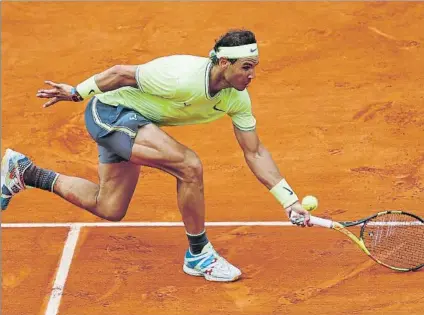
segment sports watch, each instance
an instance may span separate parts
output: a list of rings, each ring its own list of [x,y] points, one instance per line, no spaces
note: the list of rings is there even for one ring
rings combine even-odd
[[[72,101],[77,102],[83,101],[84,99],[82,97],[77,91],[75,87],[72,87],[71,92],[71,97]]]

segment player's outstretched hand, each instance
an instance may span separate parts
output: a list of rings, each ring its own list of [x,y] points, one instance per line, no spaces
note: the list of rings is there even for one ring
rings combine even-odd
[[[43,103],[43,107],[48,107],[60,101],[72,101],[71,91],[73,87],[71,85],[59,83],[55,83],[51,81],[46,81],[44,82],[52,87],[51,89],[42,89],[38,90],[36,96],[40,98],[47,98],[50,100],[44,104]]]
[[[285,208],[288,217],[293,224],[298,225],[303,227],[307,226],[309,227],[313,225],[310,222],[310,215],[308,211],[304,209],[300,203],[296,201],[296,203],[286,209]]]

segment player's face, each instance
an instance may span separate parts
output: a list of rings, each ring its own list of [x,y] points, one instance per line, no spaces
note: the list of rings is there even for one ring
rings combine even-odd
[[[225,72],[225,77],[232,87],[240,91],[244,90],[250,83],[255,77],[255,67],[259,64],[258,57],[250,57],[244,58],[239,59],[233,64],[229,64]]]

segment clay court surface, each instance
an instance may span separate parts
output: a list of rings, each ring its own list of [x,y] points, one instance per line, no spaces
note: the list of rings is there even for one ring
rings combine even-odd
[[[99,2],[49,3],[2,2],[2,112],[1,151],[9,147],[27,154],[39,165],[63,173],[97,181],[97,148],[85,130],[83,114],[85,103],[61,103],[44,110],[35,95],[45,80],[75,84],[116,64],[140,64],[159,56],[174,54],[207,55],[217,37],[230,28],[246,27],[255,31],[259,43],[260,59],[256,79],[249,89],[261,139],[299,196],[314,194],[321,200],[316,215],[341,220],[357,219],[385,209],[403,209],[424,216],[421,204],[424,197],[424,3],[340,2],[272,3],[196,2],[166,3],[138,2],[116,3]],[[134,315],[285,314],[292,315],[315,314],[424,314],[424,272],[398,273],[375,264],[340,233],[316,227],[305,229],[289,226],[208,226],[209,236],[217,250],[244,272],[244,277],[236,283],[211,283],[185,275],[182,270],[183,255],[187,245],[183,227],[122,226],[122,223],[159,222],[180,222],[173,178],[154,169],[143,168],[138,187],[124,222],[111,227],[70,226],[66,223],[101,223],[105,222],[63,201],[55,195],[33,189],[16,196],[7,211],[2,214],[2,223],[41,223],[40,227],[2,227],[2,315],[59,315]],[[249,170],[238,147],[228,118],[210,124],[163,129],[197,152],[204,162],[207,222],[287,221],[283,210]],[[65,287],[52,290],[68,234],[73,228],[79,231]],[[50,303],[59,303],[58,311],[47,312]],[[63,227],[47,227],[46,223],[65,223]],[[61,300],[55,297],[55,290],[63,293]]]

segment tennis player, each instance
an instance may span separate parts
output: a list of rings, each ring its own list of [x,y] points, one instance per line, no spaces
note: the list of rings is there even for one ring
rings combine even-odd
[[[247,30],[232,30],[223,35],[216,43],[208,58],[188,55],[175,55],[158,58],[141,65],[117,65],[92,76],[76,86],[46,81],[52,88],[39,90],[36,97],[49,99],[43,106],[49,107],[61,101],[81,102],[88,100],[85,116],[87,130],[98,146],[99,158],[99,184],[82,178],[72,177],[39,167],[23,154],[7,149],[2,161],[1,209],[5,211],[14,195],[29,186],[53,192],[69,202],[106,220],[118,221],[124,218],[135,189],[142,165],[157,168],[174,176],[177,181],[177,197],[189,244],[184,260],[183,269],[185,273],[195,276],[203,276],[206,280],[227,282],[237,280],[242,272],[218,254],[208,240],[205,229],[205,212],[203,170],[201,161],[197,154],[165,133],[160,127],[207,123],[228,115],[232,119],[234,132],[249,167],[261,183],[265,185],[285,209],[289,218],[292,211],[305,216],[304,225],[309,225],[309,213],[302,208],[294,191],[280,173],[270,154],[260,141],[255,129],[256,121],[252,113],[250,97],[246,89],[255,77],[255,68],[258,64],[259,52],[254,34]]]

